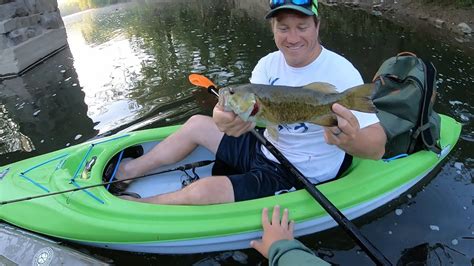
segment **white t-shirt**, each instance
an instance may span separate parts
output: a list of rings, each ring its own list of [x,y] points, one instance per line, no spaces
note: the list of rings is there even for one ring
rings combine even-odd
[[[338,91],[343,91],[354,86],[364,83],[360,74],[349,61],[337,54],[322,47],[320,55],[309,65],[299,68],[292,67],[287,64],[282,53],[278,51],[271,53],[259,60],[252,73],[250,82],[256,84],[295,86],[303,86],[315,82],[326,82],[334,85]],[[273,145],[313,183],[318,183],[335,177],[342,163],[345,153],[336,146],[327,144],[324,139],[324,127],[310,123],[300,123],[298,124],[287,124],[278,126],[278,136],[274,139],[266,130],[264,135]],[[375,114],[352,111],[357,118],[361,128],[380,122]],[[279,162],[263,145],[262,150],[266,157],[272,161]]]

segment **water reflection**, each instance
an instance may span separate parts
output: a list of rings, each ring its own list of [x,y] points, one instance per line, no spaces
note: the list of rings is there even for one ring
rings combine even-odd
[[[259,59],[275,49],[267,21],[262,20],[268,1],[240,0],[201,0],[195,1],[152,2],[148,1],[108,7],[65,18],[70,49],[59,54],[18,80],[3,81],[0,85],[0,123],[11,123],[2,138],[4,143],[19,141],[21,134],[30,139],[35,151],[10,153],[0,159],[1,164],[81,142],[98,134],[181,123],[195,113],[210,114],[216,100],[205,92],[192,86],[187,79],[189,73],[201,73],[209,77],[219,86],[248,82],[252,69]],[[453,248],[453,240],[458,241],[454,248],[467,256],[452,256],[455,264],[468,264],[474,253],[471,236],[474,232],[472,226],[472,195],[474,160],[471,153],[474,149],[473,102],[474,60],[468,52],[423,33],[399,26],[364,12],[340,7],[322,7],[321,39],[325,46],[346,56],[362,73],[364,80],[369,81],[383,60],[401,51],[412,51],[434,62],[439,71],[439,99],[435,107],[438,112],[448,114],[463,123],[462,139],[445,164],[435,176],[377,212],[356,221],[364,234],[393,262],[411,260],[407,250],[422,245],[438,250],[440,245]],[[147,255],[91,249],[89,250],[114,259],[119,263],[133,262],[190,265],[246,264],[251,265],[266,263],[256,252],[250,250],[174,256]],[[363,265],[371,262],[340,228],[302,238],[303,242],[330,262],[346,265]],[[8,150],[22,149],[18,144]]]
[[[1,140],[2,146],[6,147],[1,152],[6,155],[2,157],[1,164],[43,153],[81,142],[96,135],[93,122],[87,115],[87,106],[84,102],[84,94],[81,89],[76,72],[72,65],[73,59],[69,49],[65,49],[47,61],[20,77],[1,81],[0,85],[1,89],[0,103],[2,116],[3,132]]]
[[[458,256],[465,257],[466,255],[456,249],[444,244],[440,243],[436,243],[432,245],[428,243],[424,243],[414,247],[406,249],[402,251],[402,255],[398,261],[397,260],[397,265],[442,265],[455,264],[456,258]]]
[[[220,85],[239,82],[247,82],[252,68],[258,58],[254,54],[262,54],[264,48],[263,41],[255,36],[267,36],[270,43],[271,39],[265,25],[254,26],[246,13],[229,7],[229,3],[217,1],[208,1],[186,2],[180,3],[142,3],[138,5],[130,4],[110,7],[97,12],[88,12],[79,19],[66,18],[69,44],[76,60],[74,64],[85,93],[90,116],[99,124],[95,127],[102,133],[117,130],[139,122],[148,124],[161,118],[161,125],[181,122],[194,113],[209,113],[213,105],[204,100],[195,101],[194,96],[202,93],[187,82],[187,76],[194,72],[205,73]],[[248,34],[254,36],[248,39]]]
[[[9,117],[8,111],[5,105],[0,105],[0,134],[1,138],[0,147],[0,154],[4,154],[19,151],[30,152],[34,150],[34,146],[30,138],[26,136],[19,130],[19,126],[13,119]]]

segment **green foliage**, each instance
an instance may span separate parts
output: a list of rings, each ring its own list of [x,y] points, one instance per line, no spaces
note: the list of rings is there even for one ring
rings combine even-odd
[[[78,12],[93,8],[103,7],[109,5],[115,4],[121,2],[128,2],[128,0],[67,0],[63,2],[64,3],[59,2],[59,8],[61,12],[61,15],[64,16]]]
[[[441,6],[451,6],[449,5],[460,7],[474,7],[474,0],[423,0],[423,2],[428,3],[435,3],[440,5]]]

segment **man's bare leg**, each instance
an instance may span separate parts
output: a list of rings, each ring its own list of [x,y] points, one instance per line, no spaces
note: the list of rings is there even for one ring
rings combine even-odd
[[[134,201],[157,204],[174,205],[203,205],[224,203],[235,202],[234,193],[232,184],[226,176],[210,176],[199,180],[178,191],[139,199],[122,195],[121,198]]]
[[[211,117],[200,115],[194,115],[176,132],[171,135],[157,145],[149,152],[138,158],[121,165],[117,174],[117,179],[123,179],[143,175],[151,170],[161,166],[174,163],[183,159],[188,155],[199,145],[203,146],[215,154],[216,153],[220,142],[224,134],[218,129]]]

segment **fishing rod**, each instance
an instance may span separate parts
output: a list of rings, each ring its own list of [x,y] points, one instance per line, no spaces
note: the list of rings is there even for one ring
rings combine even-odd
[[[87,186],[75,188],[67,190],[60,191],[54,192],[33,196],[4,201],[0,202],[0,206],[8,204],[35,199],[56,195],[83,190],[87,189],[106,185],[113,184],[126,181],[135,180],[155,175],[176,171],[183,171],[200,167],[208,165],[214,162],[214,160],[203,160],[205,161],[200,161],[183,165],[175,168],[165,170],[158,172],[148,174],[136,177],[133,177],[120,180],[116,180]]]
[[[348,218],[325,196],[316,187],[271,143],[263,136],[254,129],[250,131],[263,146],[265,146],[280,163],[303,184],[305,188],[308,192],[326,211],[342,228],[366,253],[376,265],[392,265],[388,259],[370,242]],[[208,92],[218,97],[219,95],[215,84],[205,76],[196,74],[191,74],[189,77],[189,81],[194,85],[206,88]]]

